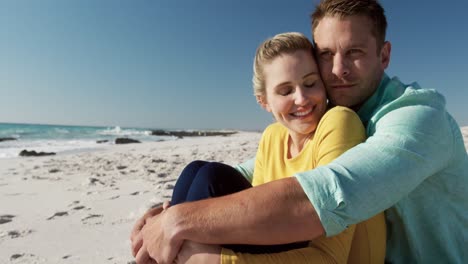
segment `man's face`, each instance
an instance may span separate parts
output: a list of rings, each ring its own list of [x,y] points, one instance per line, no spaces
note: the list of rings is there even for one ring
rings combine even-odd
[[[333,105],[345,106],[356,110],[374,93],[378,86],[384,71],[388,66],[390,54],[390,43],[386,42],[378,52],[377,47],[376,38],[371,34],[372,25],[371,21],[366,17],[360,16],[350,16],[343,18],[332,16],[326,16],[319,23],[313,33],[313,37],[316,45],[319,64],[322,77],[326,87],[329,99]]]

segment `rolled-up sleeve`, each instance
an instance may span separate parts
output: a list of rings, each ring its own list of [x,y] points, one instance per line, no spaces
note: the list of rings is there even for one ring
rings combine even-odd
[[[240,164],[234,166],[234,168],[238,171],[251,183],[252,183],[254,173],[255,163],[255,157],[252,158]]]
[[[366,141],[349,150],[329,164],[310,171],[299,173],[295,175],[317,212],[328,237],[341,232],[349,226],[369,218],[390,207],[406,196],[428,177],[435,174],[448,164],[453,143],[449,124],[443,107],[416,105],[401,106],[397,108],[388,110],[377,120],[372,120],[375,131]]]

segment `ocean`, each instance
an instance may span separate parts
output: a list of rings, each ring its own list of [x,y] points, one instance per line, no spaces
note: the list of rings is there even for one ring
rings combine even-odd
[[[138,140],[142,142],[168,140],[174,139],[174,137],[168,136],[155,136],[151,135],[152,129],[136,128],[106,127],[73,126],[57,125],[23,124],[0,123],[0,139],[13,138],[16,140],[10,140],[0,141],[0,158],[7,158],[18,157],[18,154],[23,150],[42,152],[53,152],[60,154],[99,149],[107,145],[113,145],[116,138],[121,137],[129,138]],[[96,142],[104,140],[108,142],[100,143]]]

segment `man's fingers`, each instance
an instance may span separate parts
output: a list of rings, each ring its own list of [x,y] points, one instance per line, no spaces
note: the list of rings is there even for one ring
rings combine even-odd
[[[135,259],[136,263],[139,264],[145,264],[152,263],[151,260],[151,259],[146,249],[147,248],[141,247],[137,254],[136,253]]]
[[[143,219],[139,219],[135,224],[133,228],[131,234],[130,239],[133,243],[133,241],[135,238],[140,232],[143,226],[145,221]]]
[[[163,208],[163,210],[165,210],[170,207],[170,201],[165,201],[162,206]]]
[[[157,206],[159,207],[151,208],[146,211],[144,215],[138,219],[133,228],[131,232],[130,241],[131,239],[132,243],[135,238],[139,233],[145,224],[147,219],[156,215],[162,212],[163,211],[163,207],[161,206]]]
[[[148,216],[151,217],[161,213],[164,209],[163,210],[163,206],[159,205],[161,206],[159,206],[149,209],[145,215],[147,217],[143,217],[146,219]]]
[[[139,233],[132,242],[132,255],[135,257],[142,247],[143,243],[143,238],[141,233]]]

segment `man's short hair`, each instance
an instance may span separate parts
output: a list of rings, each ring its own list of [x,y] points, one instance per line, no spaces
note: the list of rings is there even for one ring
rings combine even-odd
[[[373,25],[371,32],[376,39],[378,50],[382,47],[385,41],[386,34],[387,22],[383,8],[377,0],[322,0],[316,7],[314,12],[311,14],[312,24],[312,32],[314,32],[320,21],[327,16],[337,16],[341,18],[349,16],[364,16],[370,19]]]

